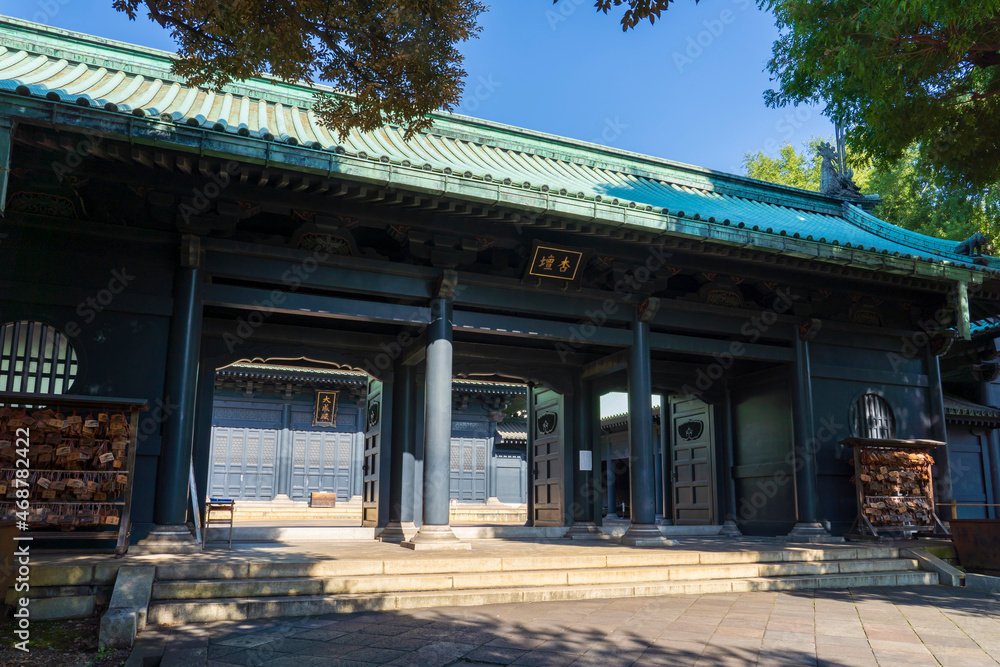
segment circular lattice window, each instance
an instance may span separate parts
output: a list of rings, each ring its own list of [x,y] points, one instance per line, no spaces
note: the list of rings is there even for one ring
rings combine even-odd
[[[0,328],[0,390],[4,391],[43,394],[65,394],[72,385],[78,372],[78,357],[68,337],[55,328],[40,322],[27,321],[5,323]]]
[[[852,406],[851,415],[854,434],[858,437],[876,439],[895,439],[895,421],[892,409],[884,397],[875,393],[866,393],[859,397]]]

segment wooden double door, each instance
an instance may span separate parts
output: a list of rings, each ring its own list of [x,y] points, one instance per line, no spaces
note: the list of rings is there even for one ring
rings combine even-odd
[[[283,491],[292,500],[307,501],[311,492],[337,493],[337,501],[348,501],[352,494],[352,460],[356,439],[361,435],[347,430],[338,431],[311,427],[312,405],[288,404],[273,401],[217,399],[214,403],[208,493],[211,497],[222,497],[248,501],[270,501]],[[355,414],[348,412],[339,416],[342,428],[353,429]]]
[[[529,463],[530,483],[529,513],[532,526],[565,526],[565,492],[566,486],[564,477],[565,447],[564,397],[552,390],[532,388],[529,395],[532,407],[528,426],[530,459]]]
[[[714,458],[715,444],[713,410],[712,406],[694,397],[671,397],[669,402],[670,454],[669,467],[671,478],[673,520],[676,525],[700,525],[716,523],[715,463]]]

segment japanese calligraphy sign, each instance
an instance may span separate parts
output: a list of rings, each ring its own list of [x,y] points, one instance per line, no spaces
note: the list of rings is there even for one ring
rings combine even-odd
[[[535,241],[530,265],[525,279],[553,279],[568,282],[575,282],[579,280],[588,251],[560,247]]]
[[[317,391],[313,422],[313,426],[336,426],[336,415],[337,391]]]

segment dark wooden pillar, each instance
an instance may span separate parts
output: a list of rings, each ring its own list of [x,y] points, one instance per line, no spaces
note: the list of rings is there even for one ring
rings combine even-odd
[[[292,456],[292,451],[294,444],[292,440],[292,406],[286,403],[282,407],[281,430],[278,435],[276,446],[274,476],[275,474],[275,500],[287,502],[291,500],[290,495],[293,463]]]
[[[658,499],[662,508],[662,524],[667,525],[672,525],[672,488],[673,464],[669,439],[672,427],[671,410],[668,394],[661,394],[660,399],[660,427],[658,443],[658,449],[661,462],[661,472],[660,477],[661,487]]]
[[[381,541],[394,542],[402,542],[415,531],[413,520],[413,477],[416,393],[415,381],[416,367],[397,362],[394,369],[393,397],[391,421],[392,425],[390,449],[389,502],[389,523],[380,535]]]
[[[663,479],[664,471],[662,451],[662,435],[665,429],[664,420],[664,406],[661,401],[660,412],[660,422],[659,429],[655,429],[655,421],[652,429],[654,434],[653,438],[654,476],[655,490],[654,494],[655,510],[655,523],[661,525],[665,523],[664,506],[664,494]]]
[[[819,521],[815,453],[817,441],[813,434],[813,405],[811,375],[809,353],[809,342],[797,334],[794,339],[795,353],[795,360],[793,368],[793,418],[797,521],[788,537],[790,541],[822,541],[831,537]]]
[[[987,428],[982,438],[983,448],[982,456],[989,463],[990,475],[986,482],[989,489],[986,503],[1000,503],[1000,432],[994,428]],[[1000,387],[992,383],[982,383],[979,387],[978,402],[983,405],[993,407],[998,407],[997,392]],[[1000,507],[988,507],[986,516],[990,518],[1000,518]],[[992,346],[996,346],[996,341],[993,341]]]
[[[940,359],[931,345],[928,349],[927,359],[928,375],[928,386],[930,398],[930,439],[947,442],[947,433],[944,402],[944,396],[940,368]],[[934,499],[939,517],[943,520],[949,520],[953,518],[949,504],[953,499],[953,494],[948,445],[933,450],[932,455],[934,459]]]
[[[206,498],[210,495],[211,469],[212,426],[215,384],[215,368],[213,363],[208,359],[203,351],[199,364],[196,414],[195,418],[193,454],[199,507],[203,505]]]
[[[566,535],[574,539],[588,539],[601,538],[602,534],[595,523],[595,497],[600,497],[600,486],[596,484],[595,469],[600,470],[600,450],[594,448],[594,416],[593,383],[585,380],[578,373],[574,379],[572,414],[574,420],[572,453],[570,463],[574,466],[573,485],[573,525]]]
[[[430,303],[431,319],[426,331],[427,343],[426,355],[424,464],[422,524],[417,533],[401,545],[414,549],[444,548],[449,549],[469,549],[470,544],[459,541],[450,527],[450,463],[452,416],[452,374],[453,348],[452,297],[456,281],[455,273],[451,272],[442,279],[437,296]]]
[[[589,398],[590,405],[589,414],[591,422],[590,431],[591,448],[593,453],[594,469],[591,478],[593,493],[591,500],[593,520],[597,526],[603,525],[603,508],[606,494],[607,476],[602,477],[601,468],[604,452],[601,442],[601,408],[600,404],[601,394],[590,381]],[[610,460],[607,468],[610,470]]]
[[[722,487],[724,502],[724,522],[721,534],[732,537],[740,536],[741,532],[736,521],[737,516],[735,479],[733,474],[734,462],[734,427],[733,422],[734,416],[728,377],[725,378],[723,389],[723,401],[721,406],[723,427],[722,432],[722,446],[716,449],[722,453],[721,469]]]
[[[201,288],[203,280],[200,245],[196,237],[184,237],[181,250],[181,263],[175,274],[173,310],[167,351],[165,392],[163,402],[171,411],[163,423],[160,453],[158,461],[154,507],[154,530],[139,544],[157,551],[169,549],[182,550],[195,544],[186,524],[189,481],[197,399],[197,385],[202,327],[202,309]]]
[[[535,384],[529,381],[527,385],[527,423],[526,432],[527,436],[526,449],[527,484],[526,489],[526,500],[527,516],[525,526],[534,526],[535,475],[534,445],[536,430],[535,400],[534,393],[536,389]]]
[[[424,498],[423,518],[425,526],[445,526],[449,524],[450,475],[450,448],[452,413],[451,387],[452,363],[452,325],[451,321],[452,303],[446,299],[435,299],[431,304],[432,320],[428,329],[427,347],[425,441]]]
[[[3,216],[7,199],[7,193],[11,163],[13,143],[12,137],[14,129],[14,124],[12,119],[7,116],[0,116],[0,217]]]
[[[666,542],[655,523],[655,487],[654,446],[652,428],[652,394],[649,323],[637,311],[633,314],[632,331],[632,343],[629,351],[628,366],[629,442],[631,525],[622,539],[622,544],[637,545]]]

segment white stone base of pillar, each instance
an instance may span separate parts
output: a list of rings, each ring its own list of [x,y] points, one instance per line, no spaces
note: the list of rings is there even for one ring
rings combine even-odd
[[[604,534],[594,522],[590,521],[586,522],[575,522],[566,533],[565,537],[574,540],[606,540],[611,539],[610,536]]]
[[[454,533],[449,525],[425,525],[421,526],[414,536],[410,539],[399,543],[402,547],[415,550],[466,550],[471,549],[471,544],[460,540]]]
[[[786,542],[804,543],[842,542],[844,538],[834,538],[824,526],[818,522],[800,522],[795,525],[786,538]]]
[[[626,532],[621,539],[621,544],[629,546],[645,547],[646,546],[674,546],[679,543],[675,540],[669,539],[664,536],[656,525],[652,524],[635,524],[633,523]]]
[[[724,523],[720,531],[720,535],[728,537],[739,537],[743,535],[733,519],[727,519]]]
[[[657,515],[655,519],[655,524],[659,526],[662,525],[673,525],[673,520],[662,515]]]
[[[147,537],[137,542],[136,547],[146,553],[189,553],[198,552],[202,549],[188,526],[183,525],[155,525]]]
[[[412,539],[419,530],[412,521],[406,522],[390,521],[376,539],[383,542],[400,543]]]

